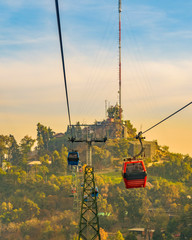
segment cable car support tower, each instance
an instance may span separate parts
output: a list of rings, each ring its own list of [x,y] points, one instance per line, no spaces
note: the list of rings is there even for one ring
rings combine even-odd
[[[98,213],[97,202],[97,197],[95,180],[94,173],[94,169],[92,165],[92,143],[102,143],[106,142],[107,138],[106,137],[102,138],[96,138],[95,136],[91,136],[91,135],[88,130],[91,126],[92,127],[96,125],[73,125],[70,127],[81,126],[86,127],[87,129],[87,134],[86,139],[81,139],[71,138],[70,141],[73,142],[83,142],[87,144],[87,156],[86,163],[87,165],[84,170],[84,178],[82,195],[81,210],[80,216],[79,231],[79,235],[78,240],[82,239],[85,240],[92,240],[96,239],[100,240],[101,239],[99,229],[100,228],[99,223]]]

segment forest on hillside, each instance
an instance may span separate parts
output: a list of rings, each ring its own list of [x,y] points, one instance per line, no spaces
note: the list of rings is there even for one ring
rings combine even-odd
[[[106,143],[93,144],[93,164],[95,168],[96,183],[99,190],[98,203],[101,239],[122,240],[136,240],[136,234],[128,230],[132,228],[145,228],[145,239],[158,240],[185,239],[192,240],[192,158],[188,155],[169,152],[169,147],[157,145],[157,149],[153,157],[144,159],[148,173],[148,182],[146,188],[127,190],[124,185],[121,173],[122,158],[128,156],[129,142],[134,140],[136,130],[129,121],[125,121],[127,134],[127,138],[109,137]],[[74,208],[72,192],[72,173],[67,164],[67,156],[71,145],[68,141],[69,131],[58,137],[51,128],[37,123],[37,139],[25,135],[18,144],[13,135],[0,135],[0,161],[1,165],[0,172],[0,239],[7,240],[50,240],[71,239],[76,240],[78,236],[79,218],[79,212]],[[75,146],[79,150],[82,168],[85,163],[86,145],[80,143]],[[114,125],[112,129],[108,129],[110,136],[115,136]],[[78,175],[81,180],[83,172]],[[153,238],[149,235],[153,230]],[[116,132],[120,131],[117,127]]]

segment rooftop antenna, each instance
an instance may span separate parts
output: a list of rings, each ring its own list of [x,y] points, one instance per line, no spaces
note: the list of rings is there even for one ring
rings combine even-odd
[[[119,92],[118,90],[119,96],[119,114],[120,124],[121,122],[122,117],[121,108],[121,10],[122,12],[121,5],[121,0],[119,0]]]
[[[107,120],[107,113],[108,107],[107,104],[108,106],[108,101],[106,99],[105,102],[105,117]]]

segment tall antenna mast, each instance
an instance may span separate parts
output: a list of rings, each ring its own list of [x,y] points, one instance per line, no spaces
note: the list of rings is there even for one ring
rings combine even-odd
[[[119,93],[118,91],[119,95],[119,117],[121,123],[122,114],[121,111],[121,10],[122,12],[121,5],[121,0],[119,0]]]

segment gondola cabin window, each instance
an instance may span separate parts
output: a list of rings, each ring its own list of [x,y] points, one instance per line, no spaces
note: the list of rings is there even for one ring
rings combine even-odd
[[[123,172],[122,172],[125,185],[126,188],[138,188],[145,187],[146,185],[147,178],[147,174],[146,169],[142,160],[132,160],[130,159],[129,161],[125,161],[123,164]]]

